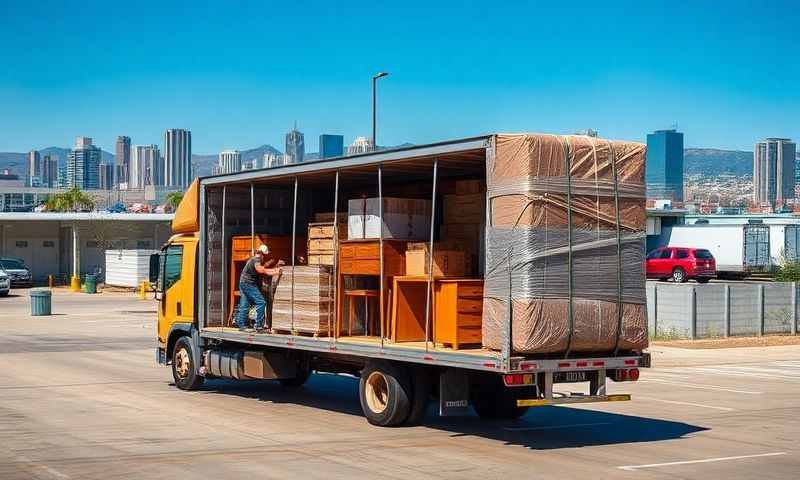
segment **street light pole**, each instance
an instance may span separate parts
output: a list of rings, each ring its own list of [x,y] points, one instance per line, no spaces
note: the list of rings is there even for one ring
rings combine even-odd
[[[373,151],[377,150],[376,137],[376,89],[377,79],[387,76],[389,74],[386,72],[380,72],[372,77],[372,139]]]

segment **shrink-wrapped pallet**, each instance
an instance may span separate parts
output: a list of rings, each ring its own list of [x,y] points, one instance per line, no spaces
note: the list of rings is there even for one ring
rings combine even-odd
[[[273,302],[272,313],[272,328],[281,331],[296,332],[319,335],[328,335],[329,329],[333,329],[334,318],[333,293],[335,288],[330,267],[322,266],[296,266],[292,267],[282,267],[282,272],[277,281]],[[294,295],[292,296],[293,276],[294,278]]]
[[[496,135],[494,154],[487,159],[487,194],[490,200],[490,223],[486,229],[486,262],[482,345],[499,351],[509,344],[507,324],[511,317],[511,351],[524,354],[611,352],[617,350],[641,350],[647,346],[644,257],[645,241],[645,199],[644,172],[646,147],[639,143],[612,141],[583,136],[529,135]]]

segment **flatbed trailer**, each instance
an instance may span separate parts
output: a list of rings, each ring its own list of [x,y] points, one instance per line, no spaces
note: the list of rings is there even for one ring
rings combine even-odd
[[[494,135],[466,139],[203,178],[188,191],[176,214],[176,223],[194,223],[194,227],[181,229],[151,260],[151,279],[156,283],[159,301],[159,344],[156,355],[160,364],[171,364],[178,388],[197,389],[205,378],[275,379],[287,386],[302,385],[313,370],[359,375],[361,407],[370,423],[383,426],[419,423],[430,400],[438,399],[440,415],[465,414],[471,404],[482,417],[517,418],[531,406],[628,400],[629,394],[608,395],[605,381],[637,381],[640,368],[650,367],[650,354],[639,351],[618,351],[594,354],[521,355],[513,353],[511,322],[506,322],[502,351],[483,348],[453,349],[430,340],[431,320],[426,314],[426,341],[394,343],[385,337],[382,309],[378,336],[312,336],[297,334],[244,332],[230,325],[230,302],[226,287],[231,281],[225,247],[234,233],[241,235],[249,215],[249,233],[255,248],[257,210],[253,202],[259,187],[278,186],[291,192],[291,266],[296,260],[298,205],[302,185],[316,188],[329,182],[332,195],[330,206],[335,218],[342,212],[340,190],[345,181],[362,182],[373,177],[381,206],[388,176],[393,182],[430,178],[432,203],[430,247],[433,251],[435,208],[438,182],[443,179],[485,174],[486,158],[494,154]],[[244,359],[258,358],[260,375],[243,375]],[[582,391],[558,391],[558,383],[574,388],[583,383]],[[384,263],[382,255],[379,268],[383,274]],[[249,202],[249,213],[241,206]],[[336,277],[338,260],[332,268]]]

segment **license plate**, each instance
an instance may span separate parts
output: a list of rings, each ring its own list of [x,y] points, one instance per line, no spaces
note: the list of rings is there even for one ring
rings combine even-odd
[[[587,371],[574,371],[570,372],[554,372],[554,382],[582,382],[587,381]]]

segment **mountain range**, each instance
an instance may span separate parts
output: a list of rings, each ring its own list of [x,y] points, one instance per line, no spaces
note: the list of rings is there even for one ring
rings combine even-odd
[[[716,176],[724,174],[733,175],[752,175],[753,161],[753,152],[743,151],[706,148],[686,148],[684,152],[684,174],[703,174],[709,176]],[[23,174],[27,171],[27,154],[14,152],[0,152],[0,170],[8,168],[14,173]],[[218,159],[218,154],[192,154],[192,162],[198,175],[210,175]],[[283,152],[272,146],[266,144],[257,147],[240,151],[243,163],[248,163],[255,160],[260,161],[264,154],[269,153],[279,155]],[[70,149],[57,147],[49,147],[39,150],[42,156],[47,155],[59,157],[59,164],[64,165]],[[102,150],[102,162],[113,162],[115,155]],[[306,160],[312,160],[320,158],[317,152],[306,153]],[[401,147],[408,146],[412,144],[404,143]],[[800,152],[797,157],[800,162]]]

